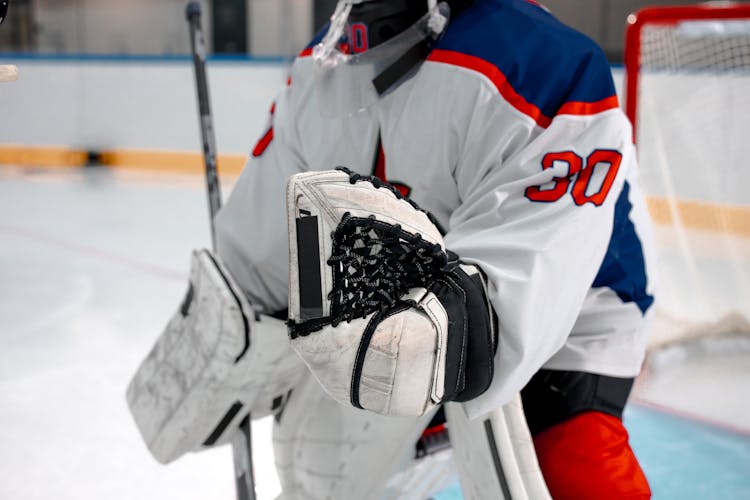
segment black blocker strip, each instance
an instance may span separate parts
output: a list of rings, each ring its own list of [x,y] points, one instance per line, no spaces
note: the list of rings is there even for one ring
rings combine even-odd
[[[318,218],[314,216],[296,218],[297,248],[300,306],[300,321],[323,317],[323,303],[321,286],[320,259],[318,231]]]

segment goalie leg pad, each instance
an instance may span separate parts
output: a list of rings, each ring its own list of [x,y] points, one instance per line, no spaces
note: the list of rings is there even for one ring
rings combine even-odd
[[[421,418],[397,418],[387,417],[341,405],[329,397],[314,379],[308,378],[294,389],[283,411],[274,421],[273,435],[274,455],[282,491],[279,500],[306,500],[339,499],[378,500],[412,498],[428,498],[437,491],[421,481],[429,479],[431,470],[416,470],[413,466],[428,461],[414,458],[416,443],[431,417],[431,413]]]
[[[280,400],[303,376],[307,370],[287,344],[285,323],[273,318],[255,314],[243,293],[218,259],[207,250],[193,252],[189,288],[183,303],[174,315],[129,384],[126,396],[131,413],[148,448],[158,461],[168,464],[185,453],[227,443],[241,420],[250,412],[254,418],[270,414]]]
[[[429,215],[382,182],[340,170],[299,174],[290,178],[287,195],[290,235],[290,334],[292,348],[297,351],[327,392],[341,403],[387,415],[420,416],[445,400],[470,400],[486,390],[492,379],[495,344],[494,324],[480,271],[475,266],[462,265],[444,246],[441,234]]]
[[[472,420],[468,419],[462,404],[450,403],[445,406],[446,417],[464,498],[470,500],[500,499],[507,500],[552,500],[540,468],[531,434],[526,423],[520,396],[518,394],[511,402],[496,410]]]

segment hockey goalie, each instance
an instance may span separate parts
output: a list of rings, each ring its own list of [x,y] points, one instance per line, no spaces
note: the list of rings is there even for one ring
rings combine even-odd
[[[431,454],[415,451],[427,428],[444,424],[465,499],[649,499],[649,486],[630,446],[620,417],[643,358],[654,293],[651,230],[639,185],[630,125],[619,107],[607,61],[596,44],[562,24],[537,3],[524,0],[340,0],[330,22],[293,63],[287,84],[273,104],[268,129],[255,147],[227,203],[217,217],[217,251],[194,251],[188,294],[127,389],[130,408],[147,445],[157,459],[168,463],[185,453],[223,444],[244,415],[275,415],[273,436],[275,459],[284,499],[349,499],[428,498],[443,486]]]

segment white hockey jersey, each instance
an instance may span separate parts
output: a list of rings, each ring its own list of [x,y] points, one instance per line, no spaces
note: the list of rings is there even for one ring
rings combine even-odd
[[[591,40],[563,25],[537,4],[524,0],[479,0],[453,20],[414,75],[367,110],[342,118],[325,118],[313,91],[313,63],[309,47],[294,62],[288,82],[271,109],[269,129],[256,146],[227,203],[217,218],[218,252],[253,302],[272,312],[286,308],[288,293],[288,258],[284,192],[287,177],[297,172],[345,166],[362,174],[374,174],[394,184],[443,223],[447,247],[484,270],[491,283],[490,295],[500,322],[494,381],[488,392],[466,405],[473,416],[508,402],[540,368],[586,371],[627,378],[637,374],[644,356],[647,316],[653,301],[651,235],[645,204],[637,183],[637,167],[630,123],[619,108],[607,59]]]

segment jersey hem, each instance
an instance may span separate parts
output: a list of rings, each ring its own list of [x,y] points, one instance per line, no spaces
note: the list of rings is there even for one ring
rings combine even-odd
[[[542,366],[543,369],[573,371],[578,371],[613,377],[628,378],[635,377],[641,372],[642,360],[630,363],[613,362],[609,362],[598,360],[595,362],[581,362],[579,359],[576,363],[570,360],[558,360],[552,359]]]

